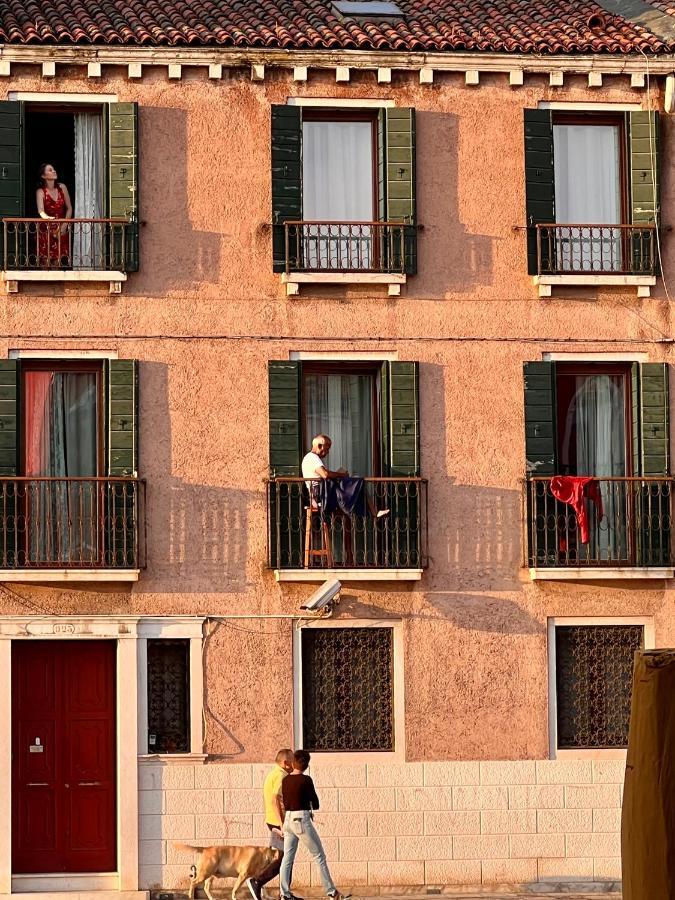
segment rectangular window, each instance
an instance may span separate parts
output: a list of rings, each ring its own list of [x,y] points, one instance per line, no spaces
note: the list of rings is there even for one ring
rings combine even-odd
[[[313,436],[326,433],[333,441],[327,463],[328,467],[333,470],[343,468],[355,476],[370,477],[379,473],[378,384],[378,368],[369,366],[304,364],[302,375],[302,382],[304,417],[303,426],[303,446],[310,448]]]
[[[148,752],[169,754],[190,752],[190,639],[147,639],[148,722]]]
[[[558,749],[597,749],[626,748],[630,713],[633,661],[635,651],[644,647],[644,625],[569,625],[555,627],[556,700],[557,742]]]
[[[301,631],[302,683],[302,708],[303,746],[312,751],[337,752],[372,751],[391,751],[395,750],[394,723],[393,632],[391,628],[309,628]]]

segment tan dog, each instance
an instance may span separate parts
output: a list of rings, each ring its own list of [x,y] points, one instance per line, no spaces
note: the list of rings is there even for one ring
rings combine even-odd
[[[174,843],[175,848],[183,850],[192,850],[199,853],[194,876],[190,878],[189,899],[193,900],[196,888],[202,883],[208,900],[214,900],[210,889],[211,883],[215,877],[236,877],[232,892],[232,900],[236,900],[236,892],[243,882],[250,877],[255,877],[279,858],[280,851],[271,847],[249,846],[213,846],[207,847],[193,846],[180,843]]]

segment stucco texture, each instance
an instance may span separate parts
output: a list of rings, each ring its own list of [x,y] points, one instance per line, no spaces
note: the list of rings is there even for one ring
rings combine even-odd
[[[581,78],[568,77],[564,88],[551,89],[543,77],[528,76],[524,88],[511,89],[504,75],[482,76],[479,88],[466,87],[460,75],[439,75],[431,87],[395,71],[391,85],[377,85],[375,72],[353,72],[350,85],[336,85],[329,74],[314,74],[304,85],[273,69],[263,83],[251,83],[248,74],[225,71],[221,82],[185,68],[180,84],[168,82],[165,69],[147,69],[139,82],[127,82],[122,69],[107,69],[95,83],[76,69],[62,69],[45,85],[30,67],[14,66],[5,89],[110,93],[141,104],[141,268],[115,297],[103,285],[27,285],[0,304],[0,357],[10,349],[110,349],[140,361],[140,473],[148,482],[148,568],[132,588],[87,585],[77,589],[13,585],[0,591],[0,614],[110,613],[231,615],[296,614],[310,586],[278,584],[266,567],[266,516],[264,482],[268,468],[267,363],[296,351],[398,352],[398,359],[420,361],[422,475],[429,479],[429,567],[418,585],[356,583],[346,587],[336,618],[395,618],[403,621],[406,687],[405,756],[407,760],[542,759],[548,756],[546,623],[549,616],[654,616],[657,645],[675,641],[672,588],[662,582],[532,583],[522,563],[522,483],[524,464],[522,364],[549,351],[647,353],[652,361],[673,362],[671,311],[661,279],[651,299],[637,299],[634,290],[571,288],[540,301],[526,271],[523,166],[523,109],[544,100],[647,102],[624,78],[608,79],[602,91],[590,91]],[[417,109],[417,194],[420,223],[419,272],[394,299],[381,287],[305,288],[289,299],[271,265],[270,106],[294,95],[395,99]],[[206,648],[206,749],[221,760],[263,762],[292,740],[291,620],[251,619],[207,624],[212,633]],[[663,166],[663,207],[673,205],[671,167]],[[665,239],[663,269],[672,272],[674,245]],[[673,125],[664,120],[664,159],[668,159]]]

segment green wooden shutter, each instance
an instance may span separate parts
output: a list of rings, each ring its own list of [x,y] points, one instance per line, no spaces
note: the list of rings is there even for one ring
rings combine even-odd
[[[131,221],[126,231],[125,256],[124,264],[127,271],[139,271],[139,201],[138,178],[139,151],[138,136],[138,103],[132,103],[111,103],[109,110],[108,149],[108,183],[109,193],[108,204],[110,217],[126,217]],[[119,242],[113,241],[112,253],[114,258],[121,256]],[[113,268],[118,264],[113,261]]]
[[[107,361],[107,382],[108,470],[109,476],[136,476],[138,469],[138,364],[136,360],[118,360],[112,359]]]
[[[406,224],[404,239],[405,244],[404,271],[408,274],[415,274],[417,269],[416,153],[415,108],[385,108],[386,170],[385,187],[386,195],[385,208],[386,220],[393,222],[401,222]],[[392,251],[395,257],[391,262],[393,268],[400,268],[400,244],[394,239]]]
[[[17,476],[19,469],[18,454],[19,449],[18,434],[18,369],[17,360],[3,358],[0,362],[0,476],[5,477]]]
[[[525,424],[526,464],[527,474],[533,476],[552,476],[556,474],[556,410],[555,387],[555,362],[526,362],[524,366],[524,402]]]
[[[381,386],[382,404],[388,404],[382,420],[384,426],[382,435],[383,455],[383,474],[392,477],[416,477],[420,475],[420,433],[419,410],[419,363],[391,361],[385,364],[386,374]]]
[[[286,268],[285,237],[284,221],[302,220],[302,116],[300,107],[273,104],[271,122],[271,163],[272,197],[273,261],[274,272],[283,272]]]
[[[300,475],[301,453],[300,389],[300,362],[287,360],[268,362],[269,388],[269,456],[271,477],[295,477]]]
[[[23,215],[24,208],[23,159],[23,103],[19,101],[11,101],[1,100],[0,105],[0,217],[19,217]],[[3,249],[3,268],[10,269],[15,268],[19,265],[16,256],[16,232],[9,231],[8,247],[4,248],[4,227],[0,227],[0,245]]]
[[[640,474],[647,476],[667,476],[669,472],[669,398],[667,365],[662,363],[642,363],[639,368],[640,416],[640,444],[639,448]]]
[[[654,111],[636,111],[629,113],[630,179],[630,194],[631,220],[633,224],[653,224],[658,221],[660,181],[659,164],[659,114]]]
[[[550,110],[524,109],[525,176],[528,273],[534,275],[538,274],[537,240],[537,230],[535,226],[540,223],[555,223],[554,155],[552,115]]]

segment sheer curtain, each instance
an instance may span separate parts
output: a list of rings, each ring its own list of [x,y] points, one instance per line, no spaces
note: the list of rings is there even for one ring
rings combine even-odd
[[[368,121],[306,121],[303,125],[303,220],[310,222],[370,222],[374,219],[373,199],[373,154],[372,123]],[[322,269],[370,268],[372,263],[372,228],[365,227],[355,232],[344,226],[336,228],[306,226],[303,236],[304,265],[309,268]]]
[[[617,225],[621,223],[620,152],[620,128],[614,125],[553,125],[554,144],[556,220],[559,225],[570,224]],[[597,229],[585,229],[581,234],[557,231],[557,264],[559,269],[571,271],[609,271],[621,268],[621,240],[617,231],[601,231]]]
[[[624,380],[622,375],[577,375],[575,396],[569,412],[576,417],[576,446],[577,474],[599,477],[620,477],[626,475],[626,441]],[[603,501],[604,518],[600,526],[591,528],[591,551],[603,560],[627,558],[626,532],[627,510],[626,505],[628,493],[623,482],[601,481],[601,490]],[[595,518],[595,509],[590,513]]]
[[[88,112],[74,113],[75,156],[75,181],[74,190],[75,196],[74,217],[100,219],[103,215],[102,199],[103,195],[102,148],[102,119],[100,113]],[[73,267],[83,269],[105,269],[104,236],[100,226],[83,225],[74,228],[72,244]]]
[[[27,554],[32,564],[93,563],[98,559],[98,495],[94,482],[69,482],[64,479],[75,477],[95,477],[97,473],[97,378],[95,373],[32,371],[24,374],[25,412],[25,476],[30,477],[47,477],[61,480],[46,482],[28,482],[26,490]]]
[[[366,477],[373,474],[372,432],[372,376],[352,374],[307,374],[305,378],[306,415],[305,430],[309,442],[316,434],[326,434],[331,438],[332,446],[326,463],[332,471],[344,467],[350,474]]]

